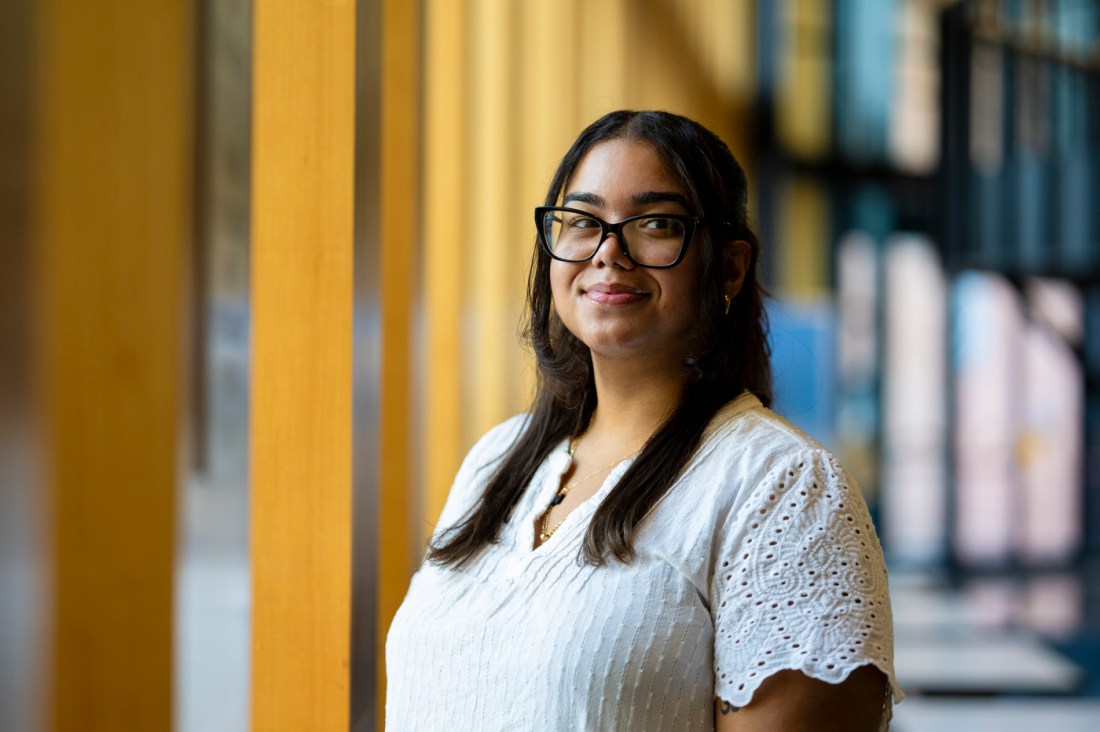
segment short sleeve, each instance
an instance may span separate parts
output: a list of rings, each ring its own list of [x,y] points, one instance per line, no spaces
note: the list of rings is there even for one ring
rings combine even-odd
[[[896,701],[902,698],[893,673],[893,638],[886,570],[881,550],[862,495],[832,455],[821,449],[807,449],[779,462],[728,517],[719,544],[710,587],[715,629],[715,695],[736,706],[745,706],[764,679],[781,670],[798,670],[811,677],[836,684],[854,669],[871,663],[887,675]]]

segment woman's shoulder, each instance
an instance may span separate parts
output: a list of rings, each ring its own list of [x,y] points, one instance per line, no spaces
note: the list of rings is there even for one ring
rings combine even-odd
[[[521,435],[529,420],[529,413],[520,413],[496,425],[483,434],[468,452],[456,476],[455,482],[456,486],[477,482],[478,476],[485,472],[491,473],[512,447]]]
[[[687,541],[692,552],[705,556],[709,552],[698,544],[710,542],[741,525],[762,508],[783,500],[791,492],[802,493],[805,485],[837,487],[822,494],[827,500],[857,488],[834,456],[807,434],[765,406],[751,393],[746,392],[721,408],[708,425],[698,447],[678,481],[655,510],[654,528],[666,537],[661,541]],[[670,532],[666,524],[688,524],[686,532]],[[797,500],[786,498],[786,504],[802,504],[804,496],[799,495]]]
[[[713,557],[715,548],[759,524],[762,518],[778,511],[779,527],[788,536],[802,536],[822,525],[846,520],[850,514],[861,526],[867,523],[866,510],[859,488],[834,455],[797,427],[762,405],[756,397],[746,393],[723,407],[709,424],[698,449],[675,486],[656,508],[652,521],[652,537],[670,555],[681,555],[688,564],[692,557]],[[699,578],[710,573],[697,566]]]
[[[700,590],[701,596],[710,598],[714,578],[736,558],[761,548],[768,563],[781,554],[788,562],[796,549],[825,530],[853,527],[856,547],[873,532],[860,491],[833,455],[804,432],[763,405],[754,395],[745,394],[726,405],[714,417],[684,474],[655,511],[645,535],[653,551],[678,567]]]
[[[468,453],[467,459],[484,460],[493,461],[503,456],[511,447],[522,433],[527,424],[530,417],[529,413],[520,413],[509,418],[491,428],[480,437]]]
[[[804,467],[807,462],[828,464],[836,469],[829,472],[836,472],[841,469],[835,457],[814,439],[799,428],[761,403],[755,395],[746,392],[719,410],[706,429],[697,452],[696,461],[721,471],[729,477],[739,476],[750,482],[792,464]]]
[[[785,418],[768,408],[751,392],[746,391],[720,409],[711,420],[704,434],[704,441],[715,440],[722,442],[733,441],[743,445],[787,451],[798,450],[822,450],[822,446],[813,438]]]
[[[478,439],[468,452],[455,477],[437,526],[449,526],[460,520],[476,503],[485,484],[528,424],[529,414],[521,413],[507,419],[491,428]]]

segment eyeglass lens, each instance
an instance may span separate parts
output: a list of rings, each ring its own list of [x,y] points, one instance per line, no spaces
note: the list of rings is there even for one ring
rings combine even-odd
[[[622,239],[631,259],[640,264],[652,266],[669,265],[678,258],[685,243],[687,227],[679,218],[657,215],[636,218],[626,221],[622,229]],[[603,229],[598,218],[568,211],[552,210],[544,213],[542,229],[546,243],[555,257],[570,261],[583,261],[591,257],[600,244]]]

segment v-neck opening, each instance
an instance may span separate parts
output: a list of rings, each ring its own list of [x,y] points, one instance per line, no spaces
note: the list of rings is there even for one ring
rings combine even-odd
[[[521,527],[523,543],[529,555],[536,556],[543,552],[543,548],[558,539],[560,543],[565,541],[572,532],[576,524],[592,514],[617,482],[625,471],[624,465],[628,466],[637,455],[626,458],[613,466],[597,490],[578,504],[566,514],[549,538],[535,546],[534,543],[537,533],[536,525],[545,513],[550,500],[560,491],[562,478],[568,471],[572,463],[572,458],[567,451],[567,443],[563,443],[551,456],[556,462],[549,465],[550,469],[534,504],[528,513],[524,526]]]
[[[597,491],[576,506],[566,515],[550,537],[535,547],[534,542],[537,533],[536,522],[545,513],[548,503],[560,491],[562,478],[568,471],[572,463],[572,456],[568,454],[569,440],[564,438],[551,452],[548,458],[546,475],[532,505],[527,512],[523,525],[516,529],[520,532],[516,543],[532,558],[548,552],[544,547],[558,539],[562,544],[574,530],[574,525],[583,519],[573,517],[579,512],[587,513],[589,518],[632,463],[638,457],[638,453],[617,463],[608,474]],[[699,450],[709,443],[715,432],[735,415],[760,404],[756,397],[746,390],[718,410],[707,426],[700,441]]]

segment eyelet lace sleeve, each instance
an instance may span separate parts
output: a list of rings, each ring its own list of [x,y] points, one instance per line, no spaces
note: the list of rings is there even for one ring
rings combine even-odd
[[[872,664],[887,674],[895,700],[902,696],[894,678],[892,620],[882,551],[862,496],[835,459],[823,450],[806,450],[775,467],[727,522],[715,562],[710,588],[715,627],[715,695],[736,706],[745,706],[764,679],[781,670],[798,670],[813,678],[836,684],[861,665]]]

